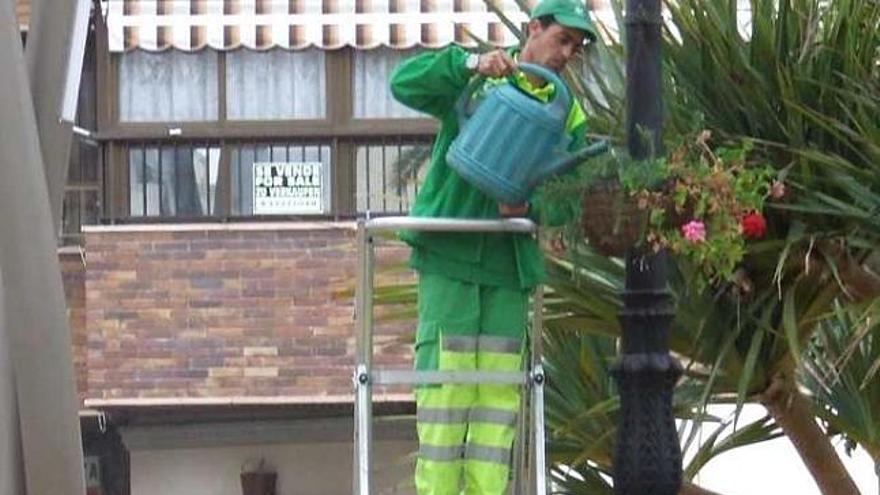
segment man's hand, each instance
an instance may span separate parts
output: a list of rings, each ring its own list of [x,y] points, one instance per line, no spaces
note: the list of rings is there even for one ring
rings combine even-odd
[[[528,203],[523,203],[519,205],[513,205],[499,204],[499,212],[501,217],[522,217],[526,216],[529,207]]]
[[[559,228],[549,228],[542,231],[541,241],[545,250],[555,257],[564,257],[568,250],[563,230]]]
[[[479,58],[479,62],[476,70],[480,74],[489,77],[501,77],[513,74],[517,70],[517,65],[513,58],[504,50],[499,49],[494,51],[481,54]]]
[[[559,234],[551,238],[548,243],[548,246],[551,252],[555,256],[560,257],[564,256],[567,252],[567,247],[564,236],[560,232]]]

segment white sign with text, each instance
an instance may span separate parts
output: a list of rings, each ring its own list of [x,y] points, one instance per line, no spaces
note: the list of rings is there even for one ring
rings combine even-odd
[[[253,213],[257,215],[264,214],[270,215],[285,214],[316,214],[323,213],[323,164],[319,162],[258,162],[253,165]]]

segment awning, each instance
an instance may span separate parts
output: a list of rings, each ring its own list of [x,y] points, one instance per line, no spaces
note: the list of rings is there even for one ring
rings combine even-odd
[[[467,33],[498,46],[509,46],[517,43],[516,37],[486,5],[483,0],[102,0],[109,31],[109,47],[114,53],[135,49],[158,51],[173,48],[192,52],[208,47],[220,50],[231,50],[243,47],[258,50],[274,48],[299,49],[310,47],[333,49],[349,46],[364,49],[386,46],[394,48],[425,47],[440,47],[453,43],[474,47],[476,43]],[[490,0],[518,26],[522,26],[528,19],[514,0]],[[523,0],[525,4],[534,5],[534,0]]]

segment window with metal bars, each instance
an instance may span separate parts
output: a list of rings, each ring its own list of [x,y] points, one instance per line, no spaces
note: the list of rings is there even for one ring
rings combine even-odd
[[[101,178],[99,174],[101,157],[97,144],[76,138],[72,144],[71,149],[67,181],[64,192],[61,230],[59,236],[59,240],[62,245],[70,245],[79,243],[82,239],[81,229],[83,225],[93,225],[99,223],[99,213],[101,204],[100,197],[101,190],[100,186]]]
[[[358,213],[407,213],[411,207],[430,160],[431,148],[430,138],[386,138],[377,141],[356,143],[355,163],[357,188],[356,193],[356,208]]]
[[[207,144],[197,145],[129,145],[128,150],[129,174],[129,214],[133,217],[191,217],[210,216],[215,214],[217,201],[217,181],[219,173],[220,146]]]
[[[62,226],[59,239],[62,245],[78,244],[81,240],[81,229],[83,225],[93,225],[98,223],[99,201],[100,188],[96,183],[87,185],[67,185],[65,188],[63,204]]]
[[[278,215],[345,215],[370,213],[375,215],[407,213],[411,208],[430,161],[432,136],[390,136],[337,139],[316,139],[278,142],[236,141],[221,143],[131,143],[127,149],[129,219],[160,219],[212,217],[256,217]],[[268,167],[309,167],[317,177],[309,177],[307,187],[311,195],[307,205],[295,201],[267,202],[267,190],[261,182],[261,174]],[[342,181],[354,187],[333,192],[332,185],[340,182],[340,175],[350,177]],[[271,195],[292,184],[278,183]],[[333,194],[341,194],[346,197],[334,199]],[[286,176],[275,180],[291,180]]]
[[[327,141],[310,142],[254,143],[245,142],[233,144],[231,148],[230,164],[231,170],[231,214],[235,216],[244,216],[266,214],[328,214],[331,210],[331,192],[332,160],[331,143]],[[317,180],[320,185],[314,188],[319,191],[320,197],[316,208],[310,208],[304,212],[294,207],[282,207],[266,210],[259,209],[260,199],[254,195],[259,190],[255,186],[255,164],[319,164],[320,176]]]
[[[63,245],[74,245],[82,242],[82,226],[99,224],[103,198],[101,189],[104,158],[100,145],[95,141],[76,135],[71,144],[67,180],[64,191],[61,229],[59,233],[59,242]],[[94,47],[94,31],[90,31],[87,41],[87,47],[83,61],[77,116],[77,126],[87,129],[95,129],[97,124],[96,95],[96,53]]]

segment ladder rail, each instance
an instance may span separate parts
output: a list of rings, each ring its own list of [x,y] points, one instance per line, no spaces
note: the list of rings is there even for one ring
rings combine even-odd
[[[531,401],[530,408],[532,412],[533,442],[531,450],[534,454],[535,472],[534,486],[536,495],[546,495],[548,488],[548,481],[546,475],[546,470],[544,414],[544,385],[546,381],[543,366],[543,346],[541,330],[543,326],[543,286],[538,286],[534,293],[534,308],[532,318],[531,353]]]
[[[515,479],[515,491],[520,492],[529,485],[533,485],[535,495],[547,495],[546,465],[544,447],[543,387],[544,381],[540,336],[543,293],[540,286],[536,289],[533,302],[532,332],[530,354],[530,372],[453,372],[402,370],[372,370],[373,339],[372,332],[374,260],[374,233],[407,230],[431,232],[467,232],[537,234],[537,225],[527,218],[508,218],[493,220],[408,217],[383,217],[358,220],[357,229],[358,268],[355,304],[356,352],[356,367],[353,379],[355,389],[354,430],[356,471],[353,481],[354,495],[372,495],[372,385],[448,383],[485,383],[516,384],[524,387],[522,411],[528,413],[530,421],[521,416],[518,440],[520,446],[515,453],[514,468],[520,470]],[[536,472],[534,481],[528,477],[521,479],[523,467],[528,472],[528,466],[533,466]],[[532,436],[524,431],[531,424]]]
[[[357,290],[355,305],[355,320],[358,331],[356,357],[357,364],[354,379],[356,389],[355,420],[354,424],[357,462],[357,470],[355,478],[355,495],[370,495],[372,488],[371,470],[372,460],[372,389],[369,385],[369,377],[372,361],[372,330],[373,254],[372,241],[363,222],[359,222],[357,232],[357,251],[358,255]]]
[[[380,217],[361,221],[366,232],[413,230],[429,232],[472,232],[537,234],[537,227],[534,222],[526,218],[507,218],[495,220],[485,220],[423,217]]]

